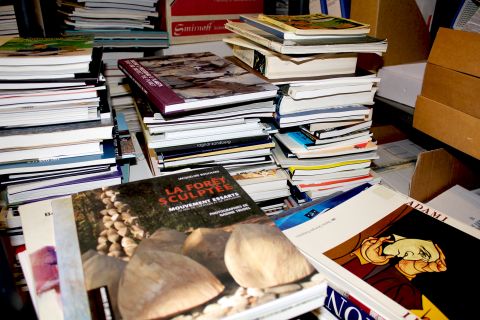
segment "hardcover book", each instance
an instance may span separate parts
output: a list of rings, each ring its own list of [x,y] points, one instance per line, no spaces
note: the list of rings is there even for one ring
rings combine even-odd
[[[263,99],[273,99],[276,95],[278,88],[257,76],[225,59],[208,52],[173,55],[162,57],[127,59],[119,60],[118,64],[120,69],[141,89],[156,108],[164,115],[175,113],[183,113],[188,111],[255,101]]]
[[[479,246],[480,231],[431,208],[426,205],[381,185],[375,185],[331,209],[314,215],[295,224],[282,229],[287,236],[300,250],[306,254],[317,268],[325,273],[333,283],[347,291],[368,307],[386,319],[450,319],[454,318],[469,319],[476,317],[476,300],[471,294],[461,294],[465,289],[465,283],[472,287],[480,285],[476,272],[477,268],[471,257],[471,249]]]
[[[60,279],[65,318],[90,318],[82,313],[89,310],[85,291],[103,285],[107,286],[115,315],[123,319],[162,319],[180,316],[202,315],[207,318],[243,319],[248,318],[286,319],[322,305],[326,290],[326,283],[301,254],[260,210],[253,201],[222,166],[207,168],[78,193],[70,198],[52,202]]]

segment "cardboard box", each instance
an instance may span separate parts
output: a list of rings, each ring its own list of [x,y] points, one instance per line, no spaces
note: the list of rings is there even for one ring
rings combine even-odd
[[[426,69],[421,94],[427,98],[451,107],[455,109],[480,119],[480,108],[478,104],[480,97],[480,78],[440,66],[432,63],[428,63]]]
[[[161,26],[163,30],[167,30],[169,34],[171,44],[177,44],[190,43],[220,40],[231,33],[224,28],[224,24],[229,20],[239,20],[239,16],[245,14],[254,14],[263,13],[263,0],[163,0],[159,2],[159,8],[161,12]]]
[[[416,104],[413,122],[413,127],[461,151],[480,160],[480,119],[467,114],[454,108],[424,97],[419,95]]]
[[[454,156],[444,149],[437,149],[420,153],[417,160],[415,170],[411,180],[410,189],[410,196],[415,199],[422,202],[426,202],[430,200],[446,190],[457,184],[469,190],[480,187],[480,172],[476,169],[475,165],[464,161]]]
[[[404,0],[400,1],[386,0],[351,0],[351,19],[370,24],[371,28],[370,35],[379,38],[386,38],[388,41],[388,48],[386,53],[383,57],[383,65],[394,65],[421,61],[427,59],[430,47],[430,36],[428,28],[418,7],[415,0]],[[359,59],[359,64],[369,70],[381,68],[381,60],[378,56],[372,55],[362,55]]]
[[[417,98],[413,122],[413,127],[475,158],[480,159],[480,110],[478,103],[480,100],[480,55],[480,34],[444,28],[440,28],[438,32],[428,60],[421,96]]]

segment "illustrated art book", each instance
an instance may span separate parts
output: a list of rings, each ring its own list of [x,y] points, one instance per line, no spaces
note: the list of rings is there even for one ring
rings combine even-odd
[[[326,290],[325,278],[316,271],[306,259],[259,208],[223,167],[213,167],[108,187],[75,194],[71,198],[52,202],[61,288],[65,318],[89,319],[85,290],[107,285],[114,314],[120,319],[168,319],[178,316],[202,315],[207,318],[241,319],[265,317],[265,319],[287,319],[322,305]],[[79,314],[86,311],[87,315]]]

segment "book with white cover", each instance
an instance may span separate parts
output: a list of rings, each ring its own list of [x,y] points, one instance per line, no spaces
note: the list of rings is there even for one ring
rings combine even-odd
[[[250,67],[259,72],[269,79],[298,78],[323,76],[341,74],[349,74],[355,72],[357,58],[356,54],[351,54],[347,53],[341,54],[326,54],[299,56],[289,56],[280,54],[258,45],[254,42],[242,37],[230,37],[222,40],[231,45],[233,54],[237,58]]]
[[[470,319],[476,317],[478,303],[472,294],[452,294],[452,292],[464,293],[466,284],[474,288],[480,285],[476,263],[470,263],[472,256],[472,248],[479,247],[480,231],[426,205],[381,185],[375,185],[325,212],[309,214],[311,218],[283,229],[288,238],[303,252],[318,269],[325,273],[332,283],[346,290],[369,308],[374,310],[384,319],[418,319],[427,315],[431,319],[444,319],[453,318]]]
[[[354,104],[371,105],[374,103],[373,99],[377,88],[372,88],[371,90],[360,92],[341,94],[337,94],[307,99],[296,100],[289,96],[281,95],[277,104],[277,112],[282,115],[305,111],[309,111],[324,108],[328,108],[338,106],[342,106]]]
[[[18,208],[20,215],[25,242],[27,258],[30,262],[33,286],[28,289],[35,298],[35,302],[37,315],[40,320],[47,319],[51,319],[60,320],[64,319],[60,301],[60,289],[57,269],[56,259],[52,260],[55,255],[55,241],[53,227],[53,220],[51,203],[50,199],[34,203],[20,206]]]

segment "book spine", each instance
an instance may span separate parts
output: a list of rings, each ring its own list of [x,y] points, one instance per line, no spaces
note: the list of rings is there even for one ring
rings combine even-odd
[[[236,57],[243,62],[256,71],[260,72],[261,74],[266,75],[267,71],[266,72],[267,63],[265,55],[255,50],[234,45],[233,49],[233,53],[235,57]]]
[[[199,149],[200,151],[205,149],[217,147],[235,145],[235,144],[252,142],[255,141],[261,141],[266,139],[267,135],[260,135],[258,136],[245,137],[220,140],[216,141],[195,143],[186,145],[171,146],[165,147],[154,148],[155,152],[159,153],[164,152],[184,150],[191,149]]]
[[[168,105],[184,103],[185,101],[177,95],[166,85],[153,74],[134,59],[122,59],[118,61],[119,69],[124,72],[126,76],[132,80],[147,97],[158,110],[163,114],[168,113]]]
[[[245,17],[241,17],[240,20],[259,29],[274,35],[275,36],[281,39],[285,39],[283,38],[285,37],[283,32],[261,23],[255,20],[252,20]]]
[[[268,48],[275,50],[275,49],[271,41],[255,33],[248,30],[245,30],[236,26],[232,25],[228,23],[224,25],[226,29],[253,41]]]

